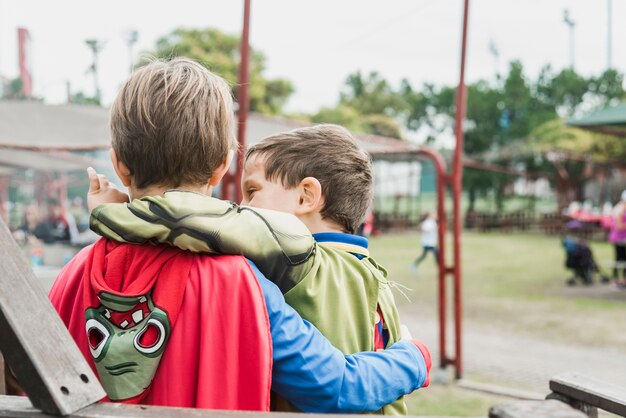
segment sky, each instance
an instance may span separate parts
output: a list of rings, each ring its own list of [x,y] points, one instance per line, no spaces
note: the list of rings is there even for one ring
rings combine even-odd
[[[322,106],[334,106],[346,77],[357,70],[367,73],[377,71],[395,87],[406,77],[416,89],[427,83],[454,85],[458,83],[459,73],[463,0],[252,0],[250,35],[251,46],[267,55],[267,78],[281,77],[291,80],[296,90],[285,109],[292,112],[314,112]],[[240,34],[242,26],[243,0],[110,0],[106,1],[72,0],[0,0],[0,74],[12,79],[18,75],[17,52],[17,27],[26,27],[30,32],[34,93],[50,104],[63,102],[66,97],[66,84],[69,80],[72,93],[80,91],[93,96],[93,78],[87,71],[93,58],[84,40],[97,39],[106,42],[99,58],[99,80],[104,104],[109,105],[128,73],[131,61],[125,34],[130,30],[138,31],[139,39],[134,48],[133,57],[153,48],[157,39],[178,27],[197,28],[212,27],[231,34]],[[496,72],[506,72],[510,60],[521,60],[529,77],[534,78],[545,64],[549,64],[557,71],[570,65],[570,29],[563,22],[563,12],[566,8],[574,22],[574,68],[584,76],[597,75],[607,68],[608,4],[612,3],[612,63],[619,71],[626,72],[626,25],[619,24],[626,18],[626,0],[470,0],[466,78],[468,82],[495,77]],[[489,48],[491,41],[496,46],[499,58],[494,57]]]

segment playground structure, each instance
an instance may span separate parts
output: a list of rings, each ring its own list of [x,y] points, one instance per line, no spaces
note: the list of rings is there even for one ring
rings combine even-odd
[[[25,387],[33,406],[45,413],[88,417],[103,416],[149,416],[159,413],[168,416],[224,416],[224,412],[141,407],[95,403],[104,393],[75,347],[67,332],[54,315],[49,315],[51,307],[32,279],[32,274],[19,258],[4,225],[0,225],[0,251],[10,261],[0,268],[0,282],[4,291],[0,301],[0,333],[9,336],[0,346],[21,382],[26,382]],[[439,270],[440,366],[454,365],[456,378],[462,377],[461,332],[462,316],[460,246],[461,221],[460,200],[462,173],[463,132],[461,126],[465,109],[464,69],[465,61],[465,43],[469,1],[465,0],[460,83],[457,96],[456,136],[457,142],[450,170],[441,156],[432,150],[420,149],[413,151],[414,155],[432,160],[437,174],[437,210],[439,217],[439,239],[440,245]],[[551,381],[550,387],[555,393],[552,397],[576,404],[593,416],[595,406],[615,413],[626,414],[623,391],[577,376],[568,375]],[[446,300],[448,275],[453,277],[454,295],[455,356],[446,355]],[[39,415],[25,399],[0,396],[0,411],[4,417]],[[247,112],[242,103],[247,103],[246,94],[240,92],[239,125],[238,136],[240,143],[245,143]],[[234,172],[226,182],[225,193],[230,189],[237,201],[238,179],[241,173],[241,153]],[[448,265],[446,234],[448,223],[452,223],[453,239],[452,263]],[[446,192],[449,187],[452,193],[453,214],[451,222],[448,221],[445,208]],[[58,356],[50,358],[50,351],[41,341],[53,341],[63,348]],[[250,0],[245,0],[244,21],[249,22]],[[247,51],[247,22],[242,39],[242,51]],[[242,85],[246,86],[244,58],[242,56]],[[41,311],[29,309],[34,304],[43,306]],[[238,412],[228,412],[228,416],[239,416]],[[489,416],[504,416],[495,411]],[[52,322],[40,320],[51,317]]]
[[[464,0],[460,68],[460,77],[456,97],[455,133],[456,140],[450,173],[447,172],[445,160],[438,152],[425,148],[419,148],[412,153],[431,160],[435,166],[437,182],[437,204],[439,249],[438,272],[439,329],[440,367],[444,368],[448,365],[455,366],[455,377],[459,380],[462,376],[462,298],[461,235],[462,227],[461,202],[463,159],[463,129],[462,124],[466,110],[466,101],[465,72],[467,29],[469,8],[469,0]],[[234,197],[236,201],[241,201],[241,191],[239,187],[243,166],[243,154],[246,147],[246,129],[248,102],[249,70],[248,66],[250,50],[249,44],[250,0],[244,0],[244,14],[241,41],[241,61],[239,76],[238,142],[240,146],[235,165],[222,181],[222,198],[229,201]],[[447,278],[452,275],[453,289],[454,347],[454,356],[447,356],[446,330],[447,324]],[[452,203],[452,226],[453,240],[452,263],[448,264],[446,248],[447,217],[445,205],[446,187],[451,189]]]

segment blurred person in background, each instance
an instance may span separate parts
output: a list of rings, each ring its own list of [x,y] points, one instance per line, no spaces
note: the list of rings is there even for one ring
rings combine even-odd
[[[47,201],[47,217],[38,224],[36,228],[37,231],[36,236],[48,244],[58,242],[70,242],[70,225],[67,214],[63,210],[62,206],[59,200],[51,197]]]
[[[23,220],[21,224],[13,233],[13,237],[20,245],[38,243],[45,234],[45,229],[42,225],[39,207],[36,203],[31,203],[26,205],[24,209]]]
[[[438,262],[439,255],[437,246],[438,242],[438,232],[437,217],[434,212],[428,212],[424,218],[420,225],[422,246],[423,247],[422,254],[416,259],[412,265],[412,271],[416,272],[419,265],[426,257],[429,252],[432,252],[436,262]]]
[[[609,234],[609,242],[612,243],[615,249],[615,261],[613,271],[613,277],[615,285],[619,287],[623,287],[626,286],[626,190],[623,190],[620,200],[613,209],[613,217]],[[622,274],[620,275],[620,269]]]

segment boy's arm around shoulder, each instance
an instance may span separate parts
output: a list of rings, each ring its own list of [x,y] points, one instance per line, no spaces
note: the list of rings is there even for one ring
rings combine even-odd
[[[327,339],[310,323],[299,316],[285,301],[279,290],[253,267],[264,293],[269,317],[273,343],[273,365],[272,389],[305,412],[358,412],[375,411],[404,395],[428,384],[431,364],[430,355],[426,346],[418,342],[403,340],[380,352],[365,352],[346,356],[331,345]]]
[[[119,242],[168,244],[194,252],[243,255],[255,262],[261,271],[276,283],[284,294],[307,275],[313,265],[316,248],[316,244],[311,234],[303,223],[293,215],[275,211],[251,208],[192,192],[180,191],[168,191],[162,196],[152,196],[134,200],[128,204],[106,204],[97,206],[91,213],[90,228],[100,235]]]

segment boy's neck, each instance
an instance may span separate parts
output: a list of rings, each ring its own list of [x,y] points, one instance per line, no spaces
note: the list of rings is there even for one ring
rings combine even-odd
[[[307,215],[298,217],[307,227],[312,234],[325,232],[329,232],[346,233],[340,226],[333,222],[327,219],[322,219],[321,214],[315,213],[316,214]]]
[[[174,188],[167,186],[151,186],[141,189],[136,188],[131,185],[128,190],[131,199],[139,199],[144,197],[153,196],[163,196],[166,191],[175,189],[176,190],[182,190],[194,192],[206,195],[211,196],[212,191],[212,187],[207,184],[205,185],[180,185]]]

